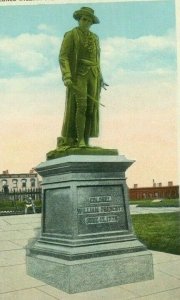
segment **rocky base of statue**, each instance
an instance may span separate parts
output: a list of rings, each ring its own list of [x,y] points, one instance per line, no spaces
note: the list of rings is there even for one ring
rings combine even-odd
[[[42,218],[41,235],[34,243],[27,246],[27,274],[68,293],[75,293],[114,286],[139,281],[149,280],[153,278],[153,266],[152,255],[143,244],[138,241],[133,231],[129,209],[128,198],[128,192],[125,175],[125,170],[134,162],[127,159],[123,156],[87,156],[74,155],[47,161],[39,165],[36,169],[43,179],[42,183],[43,195]]]
[[[106,149],[99,147],[93,147],[89,145],[83,146],[84,147],[79,147],[77,142],[75,143],[69,140],[68,139],[68,144],[62,137],[58,137],[57,140],[57,147],[56,149],[49,152],[46,155],[47,160],[53,159],[70,155],[118,155],[118,150],[116,149]]]
[[[114,149],[106,149],[98,147],[84,147],[82,148],[76,147],[65,146],[51,151],[46,154],[47,161],[48,160],[71,155],[118,155],[118,150]]]

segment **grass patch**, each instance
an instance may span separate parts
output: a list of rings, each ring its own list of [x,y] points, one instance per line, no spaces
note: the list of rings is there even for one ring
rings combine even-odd
[[[152,202],[152,200],[146,200],[132,201],[131,199],[130,204],[133,205],[137,205],[139,207],[179,207],[179,199],[163,199],[162,202]]]
[[[25,201],[19,201],[9,200],[5,200],[0,202],[0,212],[3,211],[14,211],[18,210],[17,211],[21,210],[24,211],[25,207]],[[41,208],[41,200],[36,200],[34,201],[35,207]]]
[[[180,254],[180,237],[179,233],[180,225],[180,213],[179,212],[175,213],[170,213],[152,214],[132,215],[132,219],[134,227],[135,232],[139,240],[146,245],[148,249],[175,254]]]

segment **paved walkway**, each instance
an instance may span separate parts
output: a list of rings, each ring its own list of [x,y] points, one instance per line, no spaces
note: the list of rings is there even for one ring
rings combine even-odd
[[[161,213],[165,213],[180,212],[180,208],[178,207],[138,207],[135,205],[130,205],[130,208],[131,214],[146,214]]]
[[[149,281],[130,284],[92,291],[69,295],[27,275],[26,276],[25,253],[25,249],[24,248],[27,243],[28,239],[34,237],[40,229],[40,214],[36,214],[34,215],[8,216],[0,217],[0,300],[52,300],[56,299],[61,300],[124,300],[132,299],[151,300],[172,300],[180,299],[180,256],[152,251],[154,259],[154,265],[155,279]]]

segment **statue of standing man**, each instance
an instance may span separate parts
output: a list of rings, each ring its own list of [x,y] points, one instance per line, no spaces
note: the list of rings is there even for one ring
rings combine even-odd
[[[78,22],[79,26],[66,33],[65,34],[61,47],[59,57],[59,61],[62,74],[62,78],[65,86],[67,87],[66,96],[66,102],[61,141],[63,146],[84,148],[89,146],[89,137],[98,137],[99,133],[99,102],[101,87],[105,88],[107,84],[103,82],[103,80],[100,68],[100,49],[98,36],[89,30],[92,24],[96,24],[100,23],[99,19],[94,15],[94,10],[88,7],[82,7],[81,9],[74,12],[73,16]]]

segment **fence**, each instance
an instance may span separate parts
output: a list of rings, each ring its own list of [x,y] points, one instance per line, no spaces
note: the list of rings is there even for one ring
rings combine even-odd
[[[36,208],[36,212],[41,212],[41,194],[42,190],[40,189],[21,189],[17,190],[13,190],[6,192],[8,193],[0,192],[0,215],[6,215],[23,214],[25,210],[25,206],[26,202],[29,198],[32,198],[35,202]]]
[[[25,189],[13,190],[6,192],[8,193],[0,192],[0,202],[8,200],[11,201],[20,201],[20,202],[24,201],[28,198],[30,197],[34,200],[41,200],[41,189],[40,188],[36,189]]]

